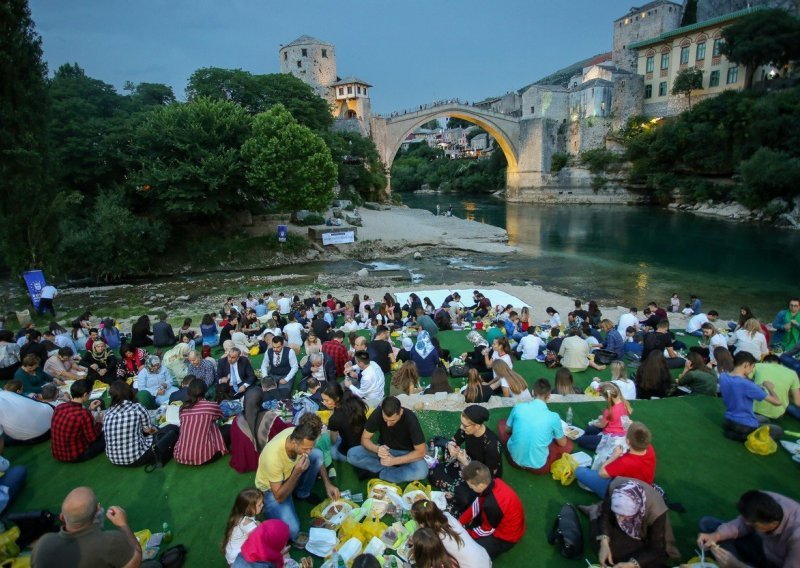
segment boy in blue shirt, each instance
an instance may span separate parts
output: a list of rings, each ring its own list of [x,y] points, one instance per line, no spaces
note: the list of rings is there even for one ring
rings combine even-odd
[[[732,440],[745,441],[748,435],[764,424],[769,425],[770,436],[778,441],[784,432],[779,426],[770,423],[766,417],[756,415],[753,410],[753,403],[757,401],[765,401],[776,406],[781,406],[780,400],[774,391],[774,385],[769,381],[764,381],[761,386],[756,385],[750,378],[754,372],[756,360],[753,355],[747,352],[741,351],[734,356],[734,369],[729,373],[721,373],[719,379],[720,390],[726,409],[724,416],[724,435]]]

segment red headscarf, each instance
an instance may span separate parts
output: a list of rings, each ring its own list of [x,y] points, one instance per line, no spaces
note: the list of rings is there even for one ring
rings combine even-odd
[[[288,525],[281,520],[271,519],[263,522],[250,534],[241,549],[242,556],[248,562],[273,562],[277,568],[283,568],[284,561],[282,552],[290,539],[290,531]]]

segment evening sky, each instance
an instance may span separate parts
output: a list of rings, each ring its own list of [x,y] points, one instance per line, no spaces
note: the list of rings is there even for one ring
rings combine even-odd
[[[188,76],[199,67],[241,68],[254,73],[279,72],[278,48],[304,34],[335,44],[339,77],[354,75],[374,85],[370,99],[376,112],[390,112],[441,99],[456,98],[473,101],[515,90],[565,66],[611,49],[612,20],[625,14],[633,4],[630,0],[399,0],[366,0],[342,2],[315,0],[80,0],[72,3],[59,0],[30,0],[34,21],[43,39],[44,55],[51,73],[63,63],[77,62],[91,76],[121,88],[125,81],[165,83],[171,85],[179,99],[183,99]]]

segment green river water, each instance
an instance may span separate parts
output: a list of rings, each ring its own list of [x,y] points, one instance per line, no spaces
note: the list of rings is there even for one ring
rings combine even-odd
[[[586,300],[590,298],[641,307],[652,299],[666,306],[672,293],[677,292],[683,303],[695,292],[703,301],[704,310],[715,308],[732,318],[740,305],[750,306],[758,317],[771,321],[777,311],[785,306],[789,296],[800,294],[800,232],[776,229],[769,225],[740,223],[651,208],[612,206],[544,206],[536,204],[507,204],[502,200],[488,196],[460,196],[444,194],[412,194],[403,196],[406,205],[434,211],[437,201],[444,211],[451,204],[455,215],[505,228],[509,234],[510,243],[520,249],[520,254],[506,263],[498,263],[493,259],[470,255],[463,263],[498,267],[483,276],[499,281],[527,281]],[[429,269],[431,278],[444,279]]]

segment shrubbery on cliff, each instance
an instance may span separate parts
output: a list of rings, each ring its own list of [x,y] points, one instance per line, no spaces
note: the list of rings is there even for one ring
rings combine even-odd
[[[792,199],[800,193],[800,85],[778,91],[752,90],[740,92],[729,91],[698,104],[690,111],[653,125],[639,121],[630,125],[624,136],[627,156],[631,163],[627,181],[633,190],[650,195],[655,201],[664,202],[670,200],[673,189],[680,189],[685,199],[691,201],[710,199],[726,201],[735,200],[751,208],[761,208],[774,198]]]

